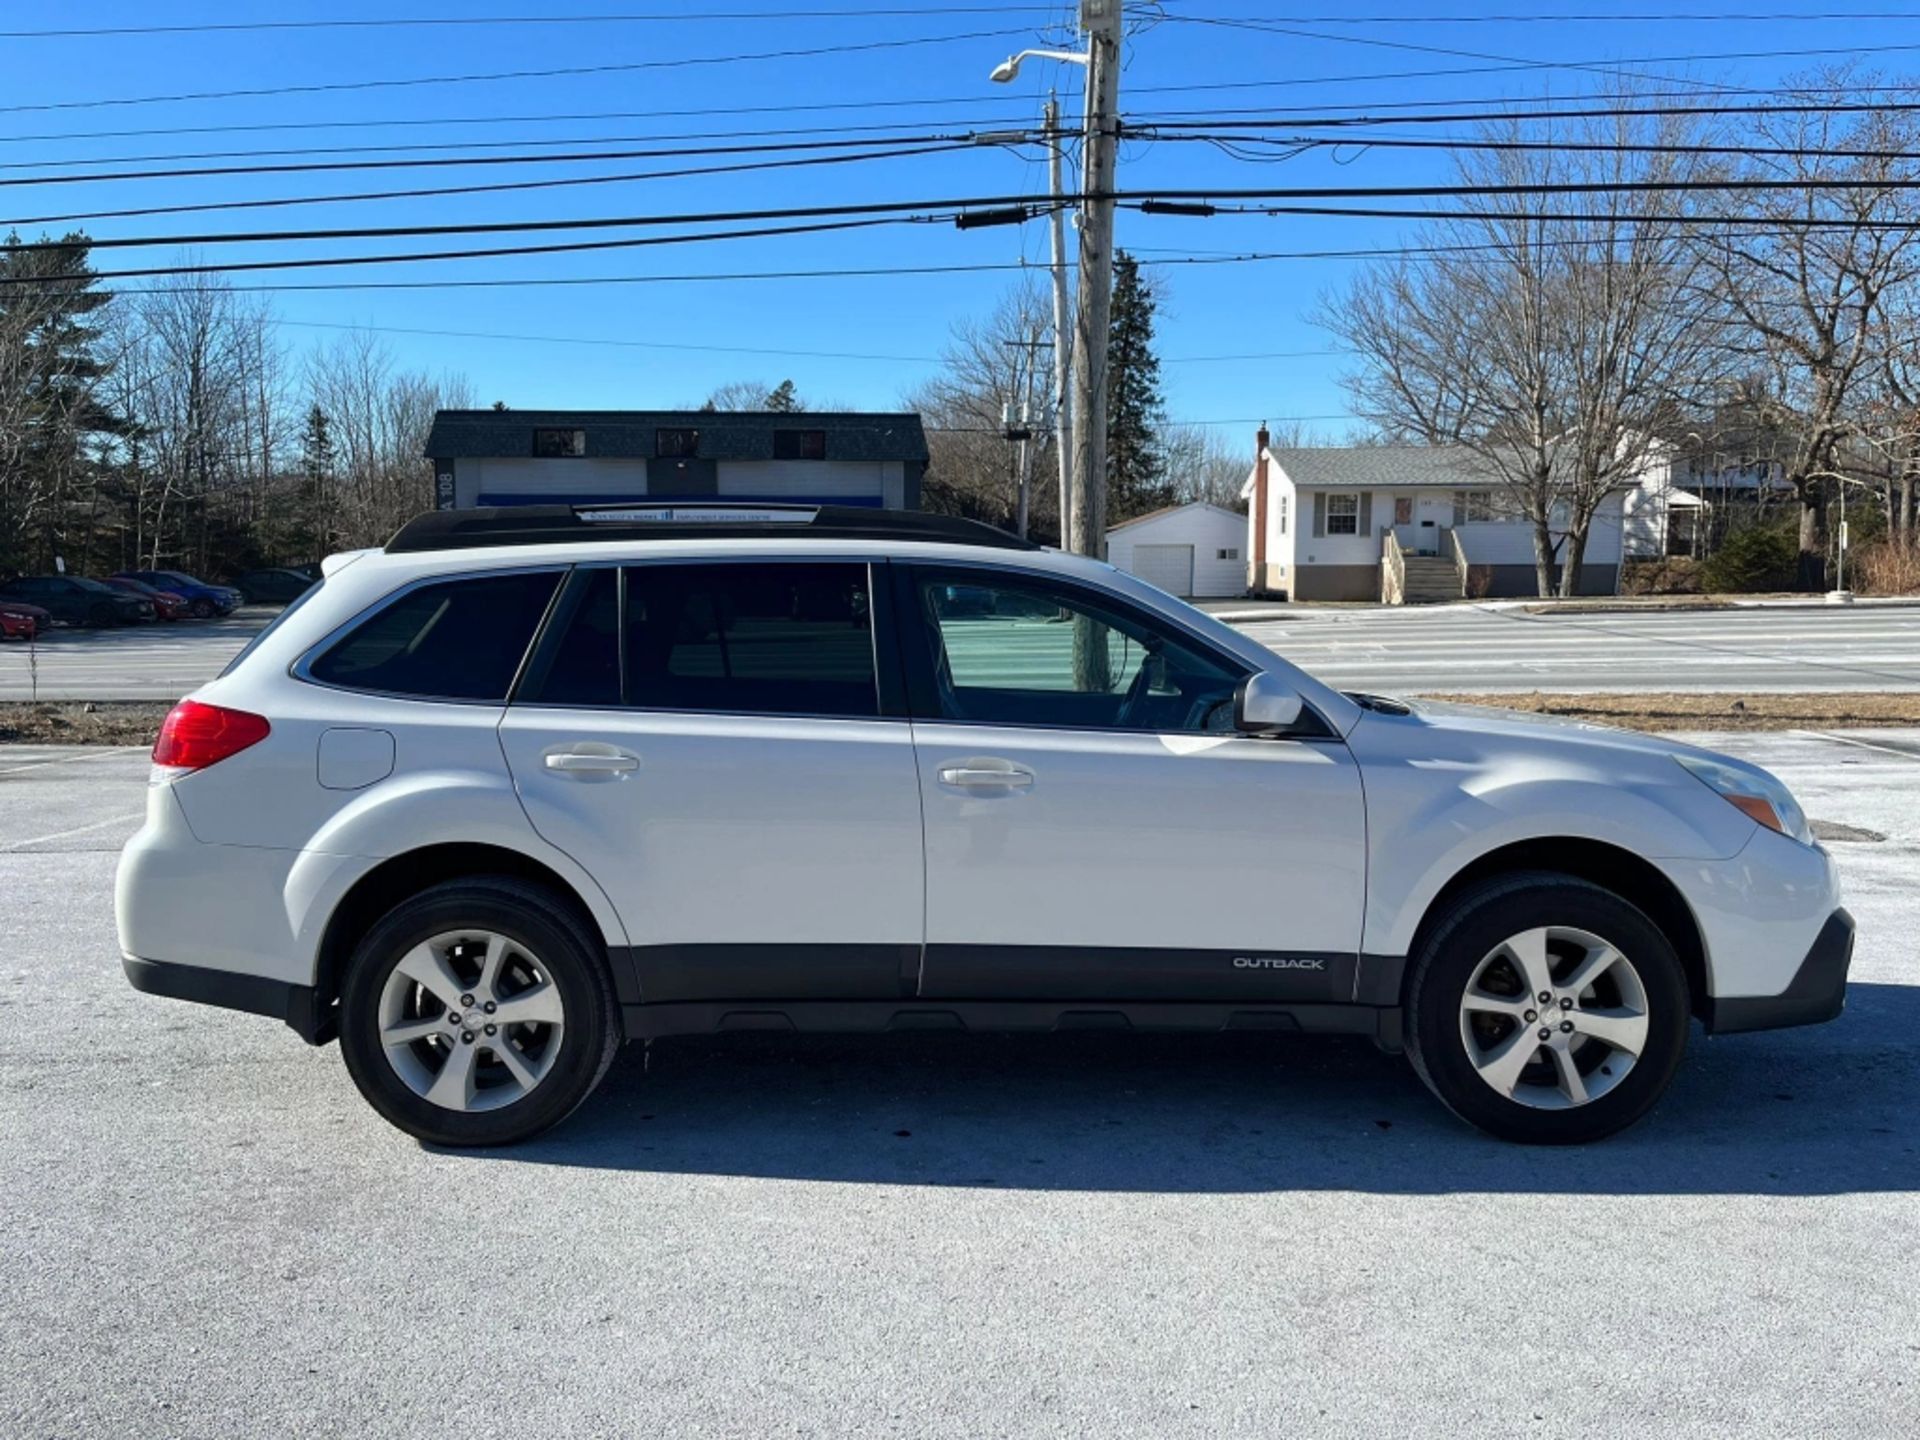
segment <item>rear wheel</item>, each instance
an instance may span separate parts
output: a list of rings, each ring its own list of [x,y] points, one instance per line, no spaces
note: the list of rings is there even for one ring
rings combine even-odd
[[[341,998],[341,1045],[349,1072],[368,1101],[396,1126],[429,1143],[485,1147],[524,1140],[559,1122],[587,1098],[608,1069],[619,1044],[618,1011],[600,950],[579,920],[547,890],[509,877],[485,877],[437,885],[398,906],[367,934],[349,963]]]
[[[1630,1125],[1654,1106],[1669,1084],[1684,1051],[1689,1009],[1685,974],[1668,940],[1645,914],[1612,892],[1567,876],[1535,872],[1499,878],[1467,892],[1420,946],[1409,980],[1407,1051],[1423,1081],[1460,1117],[1500,1138],[1529,1143],[1562,1144],[1598,1140]]]

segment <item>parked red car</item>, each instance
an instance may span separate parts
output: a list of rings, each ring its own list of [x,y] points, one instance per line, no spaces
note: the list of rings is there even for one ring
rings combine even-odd
[[[185,617],[190,613],[189,603],[185,598],[173,592],[157,588],[130,577],[114,576],[105,579],[103,583],[151,601],[158,619],[171,621]]]
[[[0,600],[0,638],[32,640],[47,630],[52,620],[50,612],[41,607],[14,600]]]

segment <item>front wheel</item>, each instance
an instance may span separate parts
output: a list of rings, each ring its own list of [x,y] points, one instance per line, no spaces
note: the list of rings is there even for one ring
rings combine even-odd
[[[1654,1106],[1672,1079],[1684,1050],[1689,1012],[1686,976],[1670,942],[1644,913],[1608,890],[1571,877],[1533,872],[1497,878],[1465,893],[1419,947],[1409,979],[1407,1050],[1420,1077],[1458,1116],[1497,1137],[1525,1143],[1570,1144],[1600,1140],[1630,1125]]]
[[[193,618],[203,620],[211,618],[215,612],[212,603],[204,599],[195,599],[189,607],[189,612]]]
[[[91,606],[88,613],[88,624],[94,628],[109,628],[117,623],[117,614],[114,607],[104,602],[99,602]]]
[[[608,1069],[619,1044],[619,1015],[601,950],[578,919],[547,890],[510,877],[485,877],[436,885],[396,907],[367,934],[349,963],[341,996],[341,1046],[349,1072],[365,1098],[389,1121],[420,1140],[451,1146],[491,1146],[525,1140],[561,1121],[588,1097]]]

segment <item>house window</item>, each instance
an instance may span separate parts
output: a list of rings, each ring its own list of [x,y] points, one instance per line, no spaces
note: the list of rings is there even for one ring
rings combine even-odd
[[[1488,522],[1496,519],[1491,492],[1483,490],[1471,491],[1455,491],[1453,497],[1453,505],[1456,523]]]
[[[1278,533],[1282,535],[1286,534],[1288,530],[1288,497],[1285,493],[1279,496],[1278,523]]]
[[[1359,497],[1353,494],[1328,493],[1327,498],[1326,521],[1326,531],[1328,535],[1357,535],[1359,531]]]
[[[656,434],[656,456],[662,458],[692,458],[697,455],[699,432],[693,429],[657,429]]]
[[[773,432],[773,453],[776,460],[796,460],[825,461],[825,431],[818,429],[778,429]]]
[[[532,453],[535,458],[568,458],[583,457],[586,453],[585,431],[580,429],[538,428],[533,430]]]
[[[1217,551],[1217,559],[1221,561],[1237,561],[1240,557],[1240,551],[1238,547],[1232,548],[1222,548]]]

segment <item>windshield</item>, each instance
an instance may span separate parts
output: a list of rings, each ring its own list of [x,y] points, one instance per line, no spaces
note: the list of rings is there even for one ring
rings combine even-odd
[[[94,592],[113,593],[113,588],[100,581],[81,577],[71,577],[75,585],[83,589]]]

